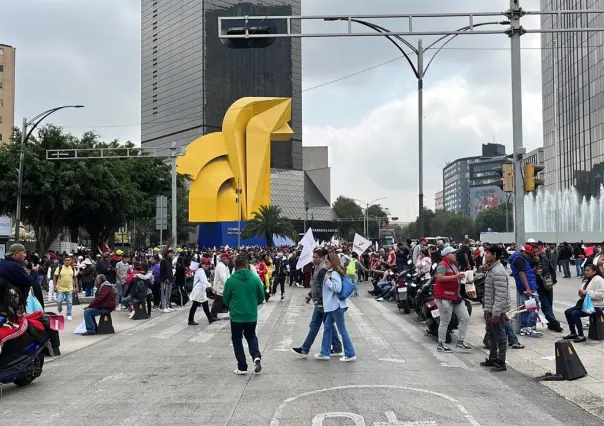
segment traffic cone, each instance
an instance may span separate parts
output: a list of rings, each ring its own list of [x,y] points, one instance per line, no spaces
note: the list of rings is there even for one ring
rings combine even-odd
[[[556,366],[556,374],[567,380],[574,380],[586,376],[587,372],[572,344],[567,340],[562,340],[555,342]]]

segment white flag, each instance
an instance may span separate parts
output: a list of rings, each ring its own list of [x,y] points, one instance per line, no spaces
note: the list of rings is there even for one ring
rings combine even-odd
[[[297,262],[296,269],[301,269],[305,266],[312,261],[312,255],[314,250],[316,246],[316,242],[312,232],[312,228],[309,228],[305,235],[303,237],[299,244],[303,246],[301,254]]]
[[[353,245],[353,251],[357,253],[359,256],[363,254],[369,247],[371,244],[371,242],[357,233],[354,238]]]

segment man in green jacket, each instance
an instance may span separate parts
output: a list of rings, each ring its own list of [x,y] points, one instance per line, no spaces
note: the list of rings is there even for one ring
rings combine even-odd
[[[247,374],[247,363],[241,337],[245,336],[248,345],[249,351],[255,365],[254,373],[259,373],[261,369],[261,356],[256,331],[258,308],[264,301],[264,287],[258,277],[249,270],[249,259],[247,254],[241,254],[236,257],[235,264],[235,271],[226,281],[223,293],[223,302],[230,312],[232,342],[238,366],[233,372],[238,375]]]

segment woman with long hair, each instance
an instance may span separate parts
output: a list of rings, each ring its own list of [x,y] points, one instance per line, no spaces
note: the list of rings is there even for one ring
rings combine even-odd
[[[349,334],[345,324],[344,314],[348,306],[347,300],[340,300],[338,296],[342,289],[342,278],[346,276],[344,269],[337,254],[334,251],[327,253],[326,260],[327,273],[325,274],[322,291],[324,316],[324,331],[321,348],[321,352],[315,355],[316,358],[322,360],[329,360],[332,341],[333,328],[335,323],[339,332],[342,336],[342,341],[344,349],[344,356],[339,359],[343,362],[350,362],[358,360]]]
[[[571,307],[564,312],[570,329],[570,334],[563,339],[572,340],[576,343],[581,343],[586,341],[583,330],[581,318],[590,315],[582,311],[585,296],[588,295],[591,297],[593,305],[597,312],[600,312],[604,306],[604,278],[599,275],[596,265],[592,264],[587,264],[584,271],[585,277],[585,284],[578,292],[580,298],[577,302],[575,307]]]

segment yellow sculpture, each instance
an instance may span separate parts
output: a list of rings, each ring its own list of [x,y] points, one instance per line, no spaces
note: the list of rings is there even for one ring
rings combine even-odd
[[[247,97],[238,100],[229,108],[223,120],[222,131],[199,137],[187,146],[185,154],[177,159],[177,172],[191,176],[192,182],[189,192],[189,222],[217,222],[238,220],[237,188],[241,189],[241,220],[248,220],[260,206],[270,204],[270,164],[271,140],[286,141],[291,139],[293,132],[288,123],[291,119],[291,98]]]

